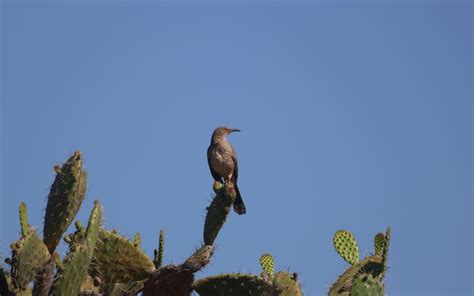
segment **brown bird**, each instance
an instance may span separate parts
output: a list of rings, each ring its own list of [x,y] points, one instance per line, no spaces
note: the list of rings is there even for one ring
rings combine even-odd
[[[236,191],[236,198],[233,204],[234,211],[238,214],[241,215],[246,213],[246,208],[243,201],[237,184],[238,174],[238,164],[236,152],[230,143],[226,139],[227,135],[233,132],[240,132],[240,130],[226,127],[218,127],[213,132],[210,145],[207,151],[207,155],[209,167],[214,180],[223,183],[232,182]]]

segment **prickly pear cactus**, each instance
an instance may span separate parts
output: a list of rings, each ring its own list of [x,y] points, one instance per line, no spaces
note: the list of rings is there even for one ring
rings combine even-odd
[[[353,281],[352,286],[350,293],[350,296],[384,296],[384,286],[378,279],[374,279],[370,274],[368,275],[363,275],[358,277]]]
[[[359,261],[359,253],[358,246],[357,242],[352,233],[346,230],[340,230],[335,233],[333,240],[333,244],[335,249],[340,256],[347,262],[352,265]]]
[[[28,224],[27,209],[25,203],[21,203],[19,212],[22,237],[11,245],[12,252],[11,269],[12,282],[14,287],[18,289],[24,290],[50,258],[49,251],[34,229],[28,229]]]
[[[157,269],[162,266],[164,253],[164,232],[161,228],[159,236],[159,248],[154,250],[154,259],[153,261],[156,269]]]
[[[274,260],[272,255],[270,254],[263,254],[260,258],[260,265],[261,265],[263,270],[269,277],[273,277],[274,273]]]
[[[202,296],[216,296],[220,295],[235,296],[241,296],[268,295],[272,292],[273,288],[271,283],[256,275],[248,274],[221,274],[223,275],[212,276],[196,281],[193,285],[194,290]]]
[[[44,241],[51,253],[53,253],[64,233],[75,217],[83,201],[87,184],[87,175],[82,167],[83,161],[81,152],[77,151],[60,167],[55,165],[56,176],[51,188],[46,209],[44,227]]]
[[[296,274],[290,274],[286,272],[277,272],[273,279],[273,287],[274,291],[272,295],[285,296],[303,296],[301,288],[296,278]]]
[[[378,233],[374,238],[374,243],[375,255],[382,256],[384,251],[386,239],[385,241],[385,235],[382,233]]]
[[[64,261],[63,266],[59,271],[54,281],[53,286],[51,291],[51,295],[56,296],[56,295],[75,296],[79,294],[82,283],[85,281],[96,243],[98,239],[98,235],[102,219],[102,210],[97,200],[91,213],[87,229],[83,240],[79,242],[75,242],[71,244],[67,255]],[[80,226],[78,231],[81,231]]]
[[[215,182],[213,188],[216,194],[211,204],[207,209],[207,213],[205,221],[204,232],[204,243],[207,245],[213,245],[218,233],[225,222],[229,213],[231,207],[236,197],[236,192],[232,184],[228,183],[224,185],[218,182]]]
[[[138,247],[136,247],[132,241],[130,241],[116,233],[101,229],[99,232],[99,238],[97,243],[95,249],[90,271],[91,276],[101,278],[103,282],[124,283],[135,281],[140,281],[148,278],[155,267],[152,260]]]

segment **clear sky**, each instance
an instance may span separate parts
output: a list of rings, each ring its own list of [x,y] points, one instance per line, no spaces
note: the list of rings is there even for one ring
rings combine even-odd
[[[267,251],[274,255],[278,270],[287,268],[299,272],[305,295],[322,295],[347,265],[332,248],[332,235],[339,229],[350,229],[358,239],[362,256],[372,252],[373,235],[389,226],[394,230],[386,288],[389,295],[473,295],[473,251],[472,188],[473,4],[469,1],[418,1],[314,2],[186,1],[174,2],[50,1],[2,1],[2,68],[0,250],[3,257],[9,256],[9,244],[20,235],[17,211],[19,201],[27,201],[31,223],[42,229],[46,197],[54,175],[52,166],[65,160],[76,149],[82,150],[90,180],[87,195],[78,217],[85,222],[96,198],[104,205],[106,228],[116,228],[128,238],[141,231],[144,249],[152,256],[160,228],[166,231],[165,263],[181,263],[202,241],[204,214],[212,194],[212,178],[207,167],[206,152],[212,130],[221,124],[243,130],[229,137],[240,158],[239,186],[249,211],[243,217],[232,213],[217,240],[217,249],[211,264],[197,278],[224,272],[260,272],[258,257]]]

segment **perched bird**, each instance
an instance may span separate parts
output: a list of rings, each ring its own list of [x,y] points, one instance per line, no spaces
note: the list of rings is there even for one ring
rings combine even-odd
[[[236,198],[233,204],[234,211],[238,214],[241,215],[246,213],[246,208],[243,201],[237,184],[238,174],[238,164],[236,152],[230,143],[226,139],[227,135],[233,132],[240,132],[240,130],[226,127],[218,127],[213,132],[210,145],[207,151],[208,164],[212,175],[215,181],[227,183],[228,181],[232,182],[236,191]]]

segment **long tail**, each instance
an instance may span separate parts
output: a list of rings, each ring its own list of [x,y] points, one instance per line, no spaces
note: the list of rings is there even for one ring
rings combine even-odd
[[[235,186],[236,193],[237,195],[233,205],[234,210],[237,214],[242,215],[246,213],[246,208],[242,198],[238,187],[236,183],[234,186]]]

